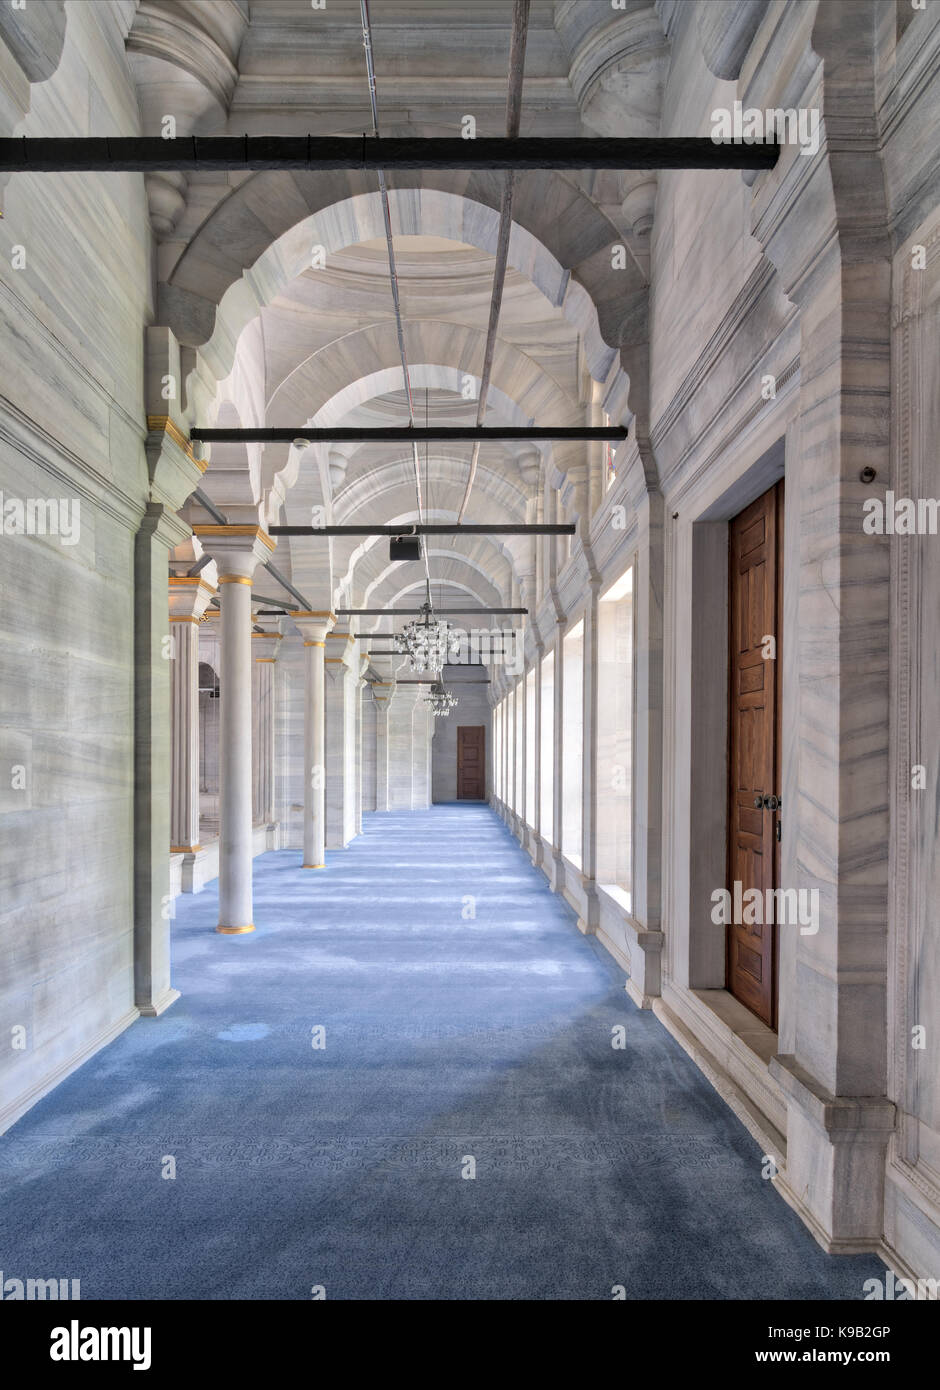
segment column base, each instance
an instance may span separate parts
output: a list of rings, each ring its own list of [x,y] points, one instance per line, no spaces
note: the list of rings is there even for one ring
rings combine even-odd
[[[768,1069],[785,1094],[787,1103],[787,1136],[786,1169],[773,1179],[775,1188],[801,1217],[824,1250],[833,1254],[877,1251],[883,1234],[885,1154],[895,1123],[895,1105],[885,1097],[832,1097],[790,1054],[772,1056]]]
[[[243,934],[255,931],[255,925],[251,922],[250,924],[234,926],[218,925],[216,931],[222,934]]]
[[[303,864],[301,867],[304,869],[325,869],[326,865],[322,863],[320,864]]]
[[[136,1005],[139,1014],[144,1017],[158,1017],[170,1007],[180,996],[180,991],[168,987],[157,999]]]

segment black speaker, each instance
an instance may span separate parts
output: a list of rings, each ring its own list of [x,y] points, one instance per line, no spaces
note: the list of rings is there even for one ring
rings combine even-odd
[[[422,558],[421,543],[420,537],[412,536],[401,536],[390,539],[389,556],[390,562],[403,561],[418,561]]]

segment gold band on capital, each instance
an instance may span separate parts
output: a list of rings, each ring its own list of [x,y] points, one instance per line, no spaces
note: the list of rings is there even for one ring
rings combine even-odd
[[[313,640],[311,641],[304,641],[304,647],[325,647],[325,642],[318,640]]]
[[[230,583],[239,583],[252,586],[254,580],[243,576],[231,574],[219,576],[218,581],[219,585]]]

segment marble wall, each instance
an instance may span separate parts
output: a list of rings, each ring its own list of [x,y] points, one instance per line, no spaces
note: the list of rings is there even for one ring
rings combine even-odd
[[[4,344],[0,412],[0,490],[7,505],[13,498],[58,506],[59,534],[5,534],[0,542],[0,624],[2,785],[0,936],[0,1129],[136,1016],[134,963],[135,703],[134,660],[135,538],[149,495],[144,443],[144,329],[150,314],[150,233],[142,177],[131,175],[16,176],[4,180],[0,229],[0,331]],[[0,66],[0,120],[3,135],[137,134],[137,100],[123,56],[118,13],[91,5],[69,5],[62,58],[31,87],[11,55]]]
[[[490,706],[485,685],[467,684],[467,679],[481,679],[481,671],[471,672],[465,678],[460,673],[448,671],[447,686],[458,696],[458,703],[449,716],[433,719],[432,758],[432,801],[437,802],[449,802],[457,799],[457,728],[462,725],[484,726],[488,761],[491,736],[490,725]],[[489,776],[485,796],[490,797],[492,790]]]

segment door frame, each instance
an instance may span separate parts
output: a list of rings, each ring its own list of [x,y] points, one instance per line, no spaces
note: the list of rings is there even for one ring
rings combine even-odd
[[[463,725],[456,725],[455,751],[456,765],[456,800],[487,801],[487,726],[484,722],[479,724]],[[480,798],[461,797],[461,732],[466,729],[478,730],[481,736],[480,774],[482,781],[482,792]]]
[[[731,772],[733,694],[730,683],[733,666],[732,588],[734,577],[731,566],[731,524],[745,511],[769,491],[776,491],[774,549],[775,568],[774,583],[775,628],[774,687],[773,765],[771,793],[780,794],[782,785],[783,627],[783,609],[785,478],[781,477],[728,520],[727,683],[727,736],[726,819],[725,833],[726,853],[725,887],[731,890],[733,870],[732,802],[734,793]],[[774,922],[771,926],[772,937],[771,950],[770,1020],[767,1026],[777,1031],[779,1010],[779,928]],[[732,966],[732,928],[729,923],[725,929],[725,989],[762,1023],[768,1023],[733,991],[731,984]],[[774,837],[772,841],[772,888],[781,886],[781,842]]]
[[[785,442],[782,434],[765,452],[696,515],[684,517],[690,543],[680,582],[688,598],[688,670],[669,754],[673,793],[673,814],[685,822],[672,834],[672,854],[687,833],[688,857],[676,885],[688,905],[677,922],[670,950],[669,974],[679,989],[706,991],[723,1013],[744,1031],[773,1031],[728,991],[726,929],[711,920],[712,892],[727,885],[729,726],[729,597],[728,554],[730,521],[785,475]],[[778,746],[781,757],[786,753],[786,726],[781,724],[784,741]]]

